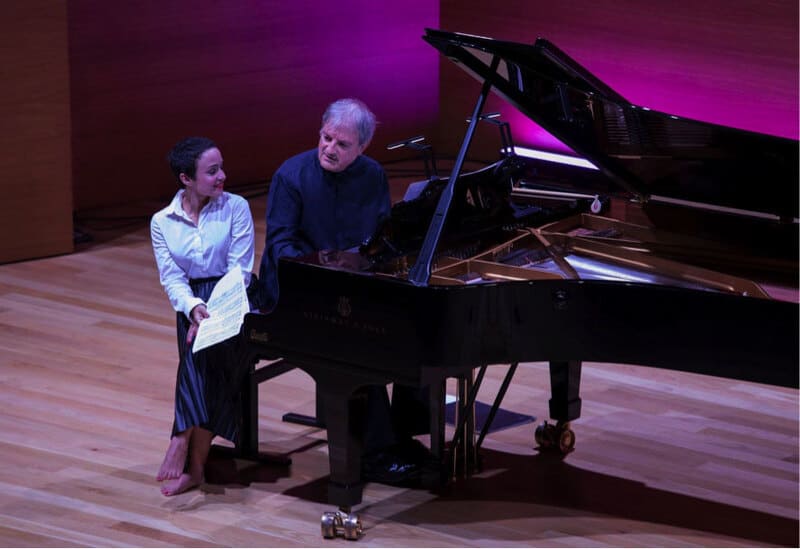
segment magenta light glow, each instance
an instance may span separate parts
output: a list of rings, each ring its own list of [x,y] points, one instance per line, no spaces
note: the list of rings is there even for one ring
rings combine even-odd
[[[548,4],[536,1],[498,7],[510,19],[518,22],[518,26],[501,28],[490,24],[458,25],[459,30],[506,40],[532,44],[538,36],[547,39],[634,105],[685,118],[750,131],[794,139],[800,138],[800,106],[798,84],[800,60],[797,54],[798,34],[798,4],[787,0],[767,3],[751,2],[675,0],[668,10],[654,9],[656,4],[629,0],[599,4],[590,0],[573,0],[569,10],[547,9]],[[510,124],[517,144],[570,154],[570,149],[513,108],[496,107]]]

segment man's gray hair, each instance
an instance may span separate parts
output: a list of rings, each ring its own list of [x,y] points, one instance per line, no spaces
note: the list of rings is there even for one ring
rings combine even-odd
[[[357,130],[359,142],[359,147],[367,144],[373,137],[376,125],[376,117],[362,101],[352,98],[340,99],[330,104],[325,111],[322,118],[322,126],[329,124],[334,127],[340,126],[344,124],[354,126]]]

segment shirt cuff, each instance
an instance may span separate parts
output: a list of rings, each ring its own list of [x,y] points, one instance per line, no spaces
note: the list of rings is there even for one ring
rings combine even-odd
[[[191,297],[193,298],[188,298],[185,302],[183,311],[187,318],[190,322],[192,321],[191,314],[191,310],[198,305],[206,303],[202,299],[195,297]]]

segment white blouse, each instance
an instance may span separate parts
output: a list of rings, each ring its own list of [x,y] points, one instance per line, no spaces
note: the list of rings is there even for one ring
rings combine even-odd
[[[151,239],[161,282],[175,311],[182,312],[189,318],[192,308],[205,302],[194,295],[189,285],[190,279],[222,276],[237,265],[241,267],[247,286],[254,261],[254,225],[248,202],[243,197],[225,192],[217,198],[211,200],[201,211],[196,225],[183,210],[181,200],[184,191],[182,188],[168,206],[153,215],[151,222]]]

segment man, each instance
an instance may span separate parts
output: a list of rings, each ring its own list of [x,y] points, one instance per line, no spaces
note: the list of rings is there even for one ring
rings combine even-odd
[[[391,206],[387,177],[381,166],[363,153],[372,139],[376,124],[375,115],[358,99],[341,99],[328,106],[323,116],[317,149],[301,153],[284,162],[272,178],[267,205],[267,237],[259,274],[264,286],[264,312],[271,311],[279,300],[278,271],[280,257],[296,257],[323,250],[346,250],[357,246],[374,233],[380,220],[389,215]],[[364,445],[363,474],[364,480],[399,484],[412,479],[419,473],[419,463],[428,457],[428,452],[410,436],[420,431],[411,426],[426,422],[427,400],[410,388],[394,386],[394,403],[391,409],[385,386],[373,386],[368,389],[368,411]]]

